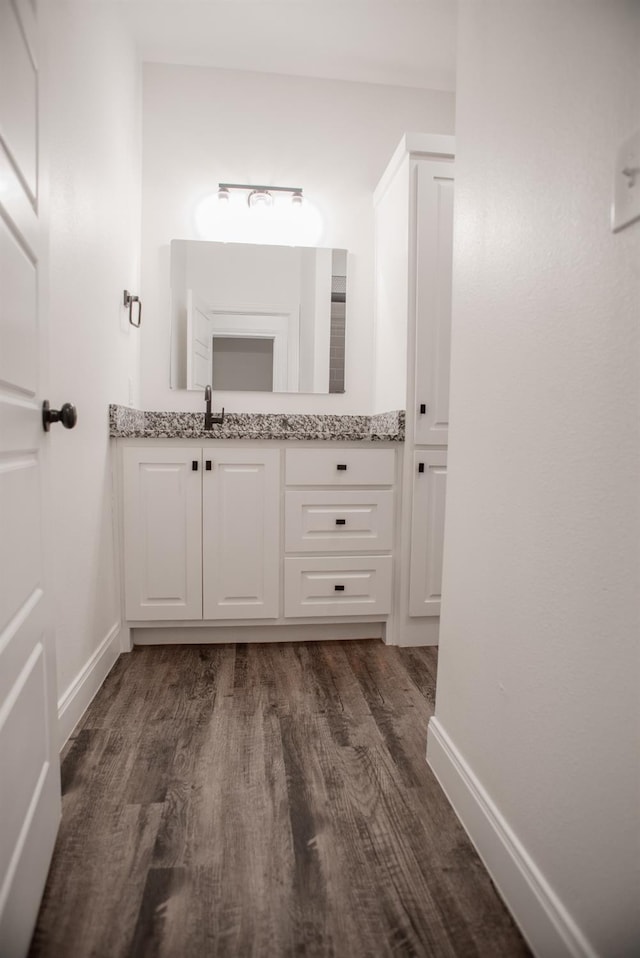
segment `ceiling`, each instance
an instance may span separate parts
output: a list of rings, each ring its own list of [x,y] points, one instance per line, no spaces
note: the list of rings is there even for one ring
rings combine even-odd
[[[455,90],[455,67],[457,0],[258,0],[117,0],[132,31],[144,60],[283,74],[445,90]]]

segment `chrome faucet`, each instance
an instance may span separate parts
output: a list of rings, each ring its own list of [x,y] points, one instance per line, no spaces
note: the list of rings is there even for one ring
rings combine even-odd
[[[211,407],[212,392],[211,385],[207,385],[205,388],[205,394],[204,394],[206,409],[204,419],[204,430],[211,430],[214,424],[222,424],[224,421],[224,406],[220,416],[215,416],[212,414]]]

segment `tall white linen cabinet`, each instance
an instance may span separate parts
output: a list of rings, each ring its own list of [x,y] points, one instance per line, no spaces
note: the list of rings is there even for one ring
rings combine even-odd
[[[404,445],[400,539],[394,602],[396,614],[393,630],[404,644],[434,644],[438,640],[445,516],[448,434],[455,139],[445,135],[405,134],[374,192],[375,224],[375,402],[377,411],[406,407],[406,441]]]

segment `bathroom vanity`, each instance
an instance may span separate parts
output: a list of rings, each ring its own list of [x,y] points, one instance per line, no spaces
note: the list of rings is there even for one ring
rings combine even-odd
[[[381,416],[226,416],[224,423],[205,431],[203,414],[137,413],[121,407],[111,407],[111,434],[115,439],[125,621],[135,630],[135,642],[279,640],[308,638],[393,637],[394,554],[398,551],[399,473],[398,449],[404,437],[404,416],[400,412]]]
[[[454,141],[450,136],[405,135],[374,193],[375,229],[375,329],[374,408],[405,411],[368,415],[235,414],[205,430],[203,413],[143,412],[111,406],[111,435],[114,439],[124,617],[136,642],[277,641],[292,639],[380,637],[392,645],[435,644],[438,640],[447,470],[454,161]],[[193,286],[217,268],[220,244],[176,243],[172,251],[172,300],[176,310],[172,356],[176,368],[194,372],[199,339],[184,335],[179,316],[186,317],[186,331],[198,327],[188,309]],[[300,252],[286,254],[287,289],[295,285],[297,293],[279,292],[281,299],[297,303],[286,314],[303,316],[302,272],[288,262]],[[232,309],[228,302],[211,307],[222,286],[217,281],[203,310],[212,324]],[[333,250],[324,271],[333,280],[318,299],[328,302],[343,271]],[[335,332],[326,309],[320,322],[325,347]],[[298,387],[302,368],[314,365],[302,350],[293,366]],[[327,362],[323,360],[322,389],[332,391]],[[274,278],[277,264],[269,258],[263,277]],[[270,305],[253,304],[252,314],[269,314]],[[300,340],[299,332],[289,338],[283,356]],[[320,275],[321,251],[315,251],[314,275]],[[212,368],[208,353],[198,383]],[[224,334],[208,328],[203,341]],[[222,274],[238,272],[224,259]],[[344,350],[335,349],[344,364]]]

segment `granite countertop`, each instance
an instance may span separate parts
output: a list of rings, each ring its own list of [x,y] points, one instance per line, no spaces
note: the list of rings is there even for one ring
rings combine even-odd
[[[296,440],[405,441],[405,411],[396,411],[373,415],[315,415],[232,413],[225,414],[223,425],[214,425],[211,430],[204,430],[204,413],[142,411],[119,405],[109,405],[110,437],[122,438],[248,439],[253,440],[283,439]]]

